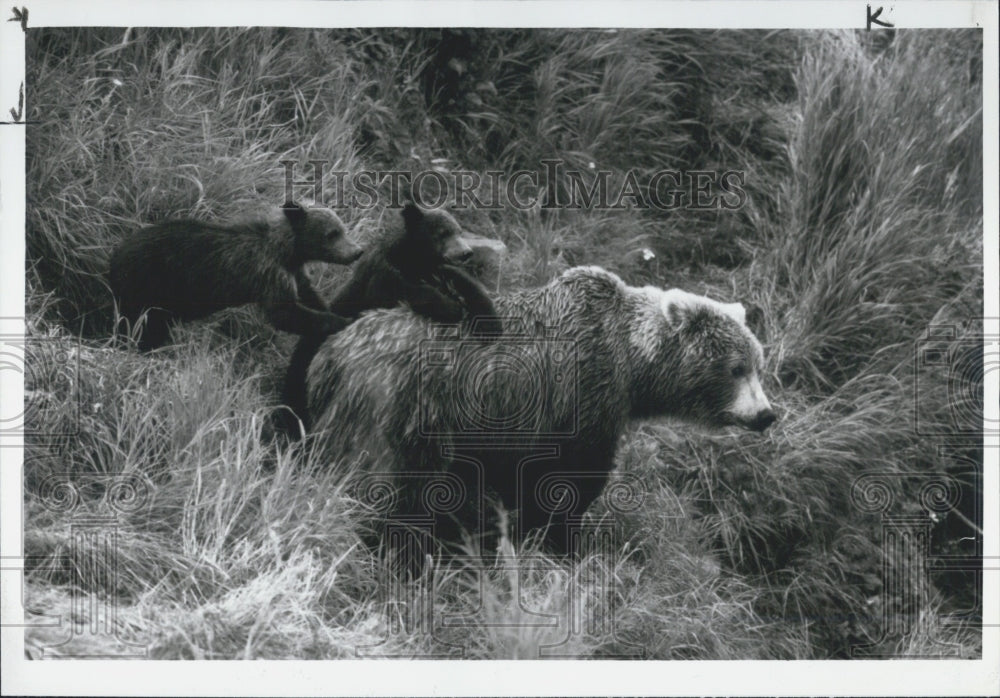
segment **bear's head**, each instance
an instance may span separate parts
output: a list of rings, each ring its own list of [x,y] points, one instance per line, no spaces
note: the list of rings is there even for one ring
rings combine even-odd
[[[450,213],[439,209],[426,210],[414,203],[407,203],[402,210],[404,225],[403,239],[407,253],[413,256],[410,261],[432,266],[447,262],[463,261],[473,255],[473,250],[463,238],[462,228]]]
[[[633,377],[634,395],[633,411],[641,415],[665,414],[688,419],[711,426],[736,425],[762,432],[777,419],[761,386],[759,374],[763,367],[763,353],[760,343],[745,324],[745,310],[740,303],[722,303],[677,289],[665,290],[647,287],[638,290],[640,299],[639,317],[631,332],[631,346],[639,353],[637,374]]]
[[[294,257],[297,262],[318,261],[340,264],[351,264],[361,256],[363,249],[347,237],[344,223],[332,210],[320,207],[305,207],[290,201],[281,208],[294,236]]]

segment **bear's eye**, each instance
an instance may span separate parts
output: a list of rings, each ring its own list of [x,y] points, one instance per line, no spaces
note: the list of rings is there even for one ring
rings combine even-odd
[[[731,373],[733,377],[738,379],[744,377],[746,374],[746,365],[741,363],[735,366],[731,369]]]

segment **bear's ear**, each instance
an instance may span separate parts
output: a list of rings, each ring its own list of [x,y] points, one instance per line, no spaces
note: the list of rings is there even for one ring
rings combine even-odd
[[[746,325],[756,337],[762,340],[766,339],[766,326],[764,320],[764,310],[758,304],[751,304],[746,314]]]
[[[662,292],[660,303],[661,309],[669,325],[676,327],[684,323],[695,307],[695,301],[698,297],[679,289],[670,289]]]
[[[296,203],[290,200],[281,207],[288,221],[294,226],[301,224],[305,221],[307,214],[306,210]]]
[[[720,304],[723,312],[741,325],[745,325],[746,313],[744,306],[740,303],[732,303],[728,304]]]
[[[416,204],[411,202],[405,205],[401,212],[404,222],[406,232],[412,232],[417,229],[424,218],[424,212]]]

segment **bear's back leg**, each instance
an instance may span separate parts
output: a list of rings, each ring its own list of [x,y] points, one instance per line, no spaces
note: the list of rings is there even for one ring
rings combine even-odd
[[[139,349],[145,352],[159,347],[165,344],[169,338],[172,315],[166,311],[160,309],[152,308],[147,312],[145,324],[141,332],[138,343]]]

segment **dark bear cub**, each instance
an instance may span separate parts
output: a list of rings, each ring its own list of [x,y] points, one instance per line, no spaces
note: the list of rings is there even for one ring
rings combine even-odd
[[[230,226],[187,220],[168,221],[142,229],[118,245],[110,259],[109,282],[121,315],[133,326],[145,312],[147,320],[138,341],[143,351],[159,347],[167,341],[171,322],[202,318],[228,307],[258,303],[276,328],[296,334],[336,332],[348,323],[345,319],[328,311],[306,277],[302,266],[310,260],[349,265],[361,255],[362,249],[346,237],[343,222],[331,211],[320,208],[304,208],[291,201],[262,220]]]
[[[502,324],[484,287],[452,262],[461,261],[471,256],[472,250],[462,238],[462,228],[447,211],[425,210],[412,202],[402,208],[403,230],[366,252],[354,269],[351,278],[340,290],[331,304],[330,311],[353,321],[364,311],[380,308],[392,308],[404,303],[417,313],[438,322],[457,323],[469,318],[473,336],[484,338],[496,337],[501,333]],[[282,401],[291,411],[283,420],[285,433],[298,434],[297,417],[307,424],[306,403],[306,374],[313,357],[330,332],[317,332],[301,338],[292,355],[286,376]]]
[[[482,334],[491,334],[486,330],[496,311],[484,287],[452,262],[465,260],[472,255],[472,250],[462,237],[462,228],[448,212],[440,210],[425,210],[409,202],[402,210],[404,225],[402,234],[391,237],[365,256],[355,268],[351,278],[339,292],[330,307],[333,312],[355,320],[364,311],[379,308],[392,308],[403,303],[419,314],[439,322],[461,322],[465,317],[482,319],[473,327]]]

